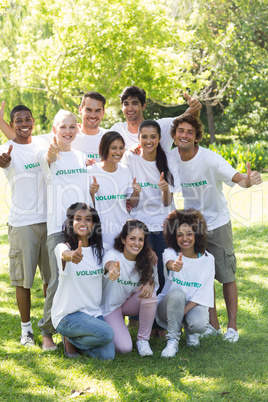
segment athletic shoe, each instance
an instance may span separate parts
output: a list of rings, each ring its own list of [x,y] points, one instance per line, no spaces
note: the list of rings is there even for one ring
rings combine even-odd
[[[144,357],[145,356],[149,356],[153,355],[153,351],[151,349],[148,341],[144,340],[138,340],[136,343],[138,351],[140,355],[140,356]]]
[[[33,332],[32,334],[29,330],[28,332],[21,335],[20,340],[20,344],[24,346],[34,346],[35,344],[34,337]]]
[[[179,347],[179,341],[176,339],[172,338],[167,341],[167,344],[164,350],[162,351],[161,356],[162,357],[173,357],[177,354]]]
[[[199,346],[200,344],[199,338],[199,334],[198,333],[194,333],[192,334],[186,334],[186,342],[187,346]]]
[[[217,331],[211,324],[209,324],[205,332],[201,334],[200,333],[200,338],[207,337],[205,336],[215,335],[213,336],[217,335],[222,334],[222,331],[220,327]]]
[[[223,335],[223,340],[226,340],[232,343],[237,342],[239,339],[239,335],[237,331],[232,328],[228,328],[226,332]]]

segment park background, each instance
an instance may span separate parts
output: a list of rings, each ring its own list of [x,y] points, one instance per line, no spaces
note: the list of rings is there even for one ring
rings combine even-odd
[[[1,324],[0,347],[0,401],[51,401],[72,399],[73,389],[85,391],[77,400],[160,401],[193,400],[264,401],[268,400],[267,365],[268,316],[267,295],[268,282],[267,271],[268,146],[267,142],[268,128],[267,81],[268,13],[267,0],[207,1],[151,0],[97,0],[93,1],[77,0],[31,0],[12,1],[2,0],[0,6],[0,72],[0,94],[6,103],[5,118],[9,122],[9,113],[14,105],[22,103],[31,108],[36,122],[35,134],[50,132],[54,114],[61,108],[65,108],[77,114],[82,95],[89,90],[99,91],[108,99],[103,127],[109,127],[115,122],[123,119],[118,96],[126,85],[138,85],[146,90],[148,100],[144,118],[157,118],[182,114],[187,106],[183,97],[184,91],[196,96],[202,103],[201,119],[205,126],[205,138],[202,144],[220,153],[235,167],[246,172],[246,162],[250,161],[253,169],[261,171],[264,183],[260,186],[245,190],[236,187],[225,189],[234,229],[234,241],[238,262],[237,280],[239,291],[239,307],[238,324],[241,340],[236,344],[225,344],[220,337],[204,339],[197,349],[186,348],[184,335],[180,344],[180,350],[175,359],[160,359],[163,342],[158,339],[152,340],[153,358],[140,358],[135,350],[128,356],[117,356],[113,362],[101,362],[82,357],[74,361],[65,359],[62,346],[54,353],[43,352],[37,323],[42,315],[43,302],[40,278],[36,280],[32,296],[33,324],[38,346],[27,350],[19,345],[20,325],[14,290],[10,285],[8,273],[8,244],[6,223],[10,196],[3,173],[1,171],[0,202],[1,206],[0,227],[0,320]],[[222,328],[226,331],[226,313],[220,285],[216,284],[219,318]],[[176,196],[177,205],[181,206],[181,199]],[[1,133],[1,142],[6,141]],[[136,335],[133,329],[133,341]]]

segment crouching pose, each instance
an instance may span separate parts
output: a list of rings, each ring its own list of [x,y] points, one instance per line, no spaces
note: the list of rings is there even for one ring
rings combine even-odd
[[[167,329],[167,345],[160,356],[165,357],[172,357],[177,354],[182,325],[184,327],[187,339],[187,346],[195,346],[199,345],[199,334],[205,332],[209,322],[209,317],[208,308],[214,305],[213,287],[215,271],[214,257],[205,250],[206,246],[206,240],[207,226],[203,215],[199,212],[193,209],[186,210],[175,210],[170,213],[166,219],[164,225],[164,239],[169,248],[165,249],[163,256],[163,261],[165,269],[166,282],[161,294],[158,297],[158,303],[156,319],[159,325]]]
[[[65,353],[67,357],[78,357],[78,352],[82,352],[92,357],[106,360],[114,358],[113,329],[104,321],[100,307],[102,292],[103,269],[102,265],[103,251],[101,228],[99,217],[96,211],[85,204],[80,202],[71,205],[67,211],[67,219],[64,230],[65,242],[58,244],[55,250],[59,271],[59,284],[53,302],[51,315],[54,328],[63,336]]]
[[[132,340],[124,320],[125,316],[132,316],[139,315],[139,325],[137,347],[138,351],[141,356],[147,356],[153,354],[149,344],[150,335],[156,311],[157,301],[154,279],[157,275],[154,265],[154,254],[148,243],[148,228],[143,222],[133,219],[129,219],[124,225],[120,233],[115,239],[114,244],[114,248],[107,253],[104,258],[105,278],[104,277],[103,297],[101,306],[105,320],[114,329],[114,339],[115,351],[118,353],[129,353],[132,349]]]

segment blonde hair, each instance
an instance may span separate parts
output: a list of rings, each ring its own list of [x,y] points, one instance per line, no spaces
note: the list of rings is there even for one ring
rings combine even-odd
[[[61,122],[64,117],[73,117],[75,121],[75,124],[77,124],[77,119],[75,115],[71,112],[63,109],[60,109],[56,114],[53,121],[53,127],[57,127]]]

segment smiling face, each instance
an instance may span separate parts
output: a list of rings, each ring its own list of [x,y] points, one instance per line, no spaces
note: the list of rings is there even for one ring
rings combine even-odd
[[[79,111],[82,116],[82,131],[86,133],[87,135],[87,130],[93,130],[98,128],[101,121],[103,117],[105,112],[103,107],[103,103],[101,101],[87,97],[84,102],[83,106],[79,106]]]
[[[197,144],[196,139],[196,131],[194,127],[190,124],[186,122],[183,122],[177,127],[176,132],[174,137],[174,142],[180,151],[185,152],[189,152],[194,151]]]
[[[138,122],[143,120],[143,110],[144,112],[146,106],[145,103],[142,107],[141,103],[137,97],[129,97],[123,101],[122,105],[122,109],[123,113],[126,118],[127,121],[131,123]]]
[[[195,238],[195,234],[191,227],[187,224],[185,223],[181,225],[178,227],[176,235],[178,245],[182,254],[190,257],[194,255],[195,254],[194,250]]]
[[[119,163],[123,156],[125,150],[125,146],[121,140],[117,139],[113,141],[112,141],[110,145],[109,150],[106,161],[104,162],[109,163],[115,164]]]
[[[86,245],[85,244],[85,238],[86,240],[86,244],[88,244],[88,238],[90,235],[92,231],[94,226],[91,213],[86,209],[81,209],[76,212],[73,219],[73,230],[76,235],[77,233],[78,241],[81,240],[82,242],[82,246]]]
[[[137,256],[142,250],[144,246],[145,236],[143,230],[140,228],[135,228],[130,231],[130,232],[126,237],[126,239],[121,239],[122,243],[124,244],[124,248],[123,253],[126,259],[133,261],[135,261]]]
[[[31,136],[34,126],[34,120],[32,117],[30,112],[26,110],[20,110],[22,111],[15,112],[13,120],[10,124],[14,129],[16,134],[15,142],[23,144],[26,144],[31,142]]]
[[[67,148],[75,138],[76,136],[77,126],[75,118],[72,116],[70,116],[66,115],[68,116],[63,116],[60,121],[55,125],[57,126],[53,126],[53,133],[56,135],[59,147],[64,149],[67,145]]]
[[[144,159],[156,160],[157,151],[157,147],[160,141],[160,136],[156,128],[157,127],[150,126],[146,126],[141,129],[139,135],[139,139],[142,149],[142,156],[146,158]]]

